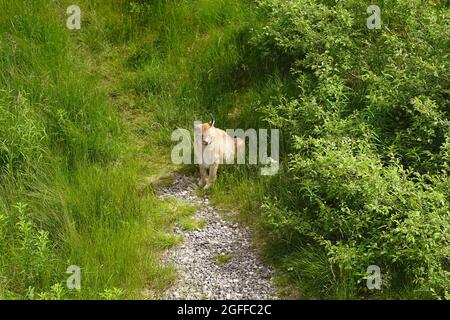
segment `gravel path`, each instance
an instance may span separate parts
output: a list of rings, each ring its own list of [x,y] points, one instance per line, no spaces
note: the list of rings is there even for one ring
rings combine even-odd
[[[174,264],[178,271],[179,277],[178,281],[164,294],[163,299],[275,299],[275,288],[271,282],[272,271],[261,262],[251,244],[251,233],[249,229],[223,220],[217,211],[207,203],[209,198],[196,196],[194,192],[196,185],[192,178],[184,176],[179,176],[170,187],[159,191],[158,195],[163,198],[172,196],[200,205],[193,218],[207,222],[205,228],[192,231],[184,231],[178,227],[174,229],[175,234],[182,235],[185,239],[182,245],[167,251],[164,257],[165,262]],[[222,255],[224,261],[216,261],[218,255]]]

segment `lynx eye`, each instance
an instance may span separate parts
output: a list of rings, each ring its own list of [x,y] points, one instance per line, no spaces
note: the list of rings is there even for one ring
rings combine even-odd
[[[204,135],[202,141],[203,145],[209,145],[212,141],[212,140],[211,136],[206,135],[205,137]]]

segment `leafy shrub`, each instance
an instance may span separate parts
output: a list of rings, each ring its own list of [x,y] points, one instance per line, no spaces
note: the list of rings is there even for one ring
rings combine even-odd
[[[368,265],[377,264],[382,268],[385,293],[394,295],[407,286],[418,294],[444,296],[449,287],[449,222],[450,218],[448,154],[450,131],[448,96],[448,55],[445,51],[448,37],[446,21],[449,11],[442,1],[427,2],[411,1],[380,2],[383,25],[381,30],[369,30],[366,26],[366,3],[358,1],[259,0],[258,5],[264,22],[262,27],[254,30],[252,44],[260,54],[276,61],[285,60],[297,84],[297,96],[279,95],[278,100],[260,108],[266,123],[289,130],[283,143],[289,152],[286,173],[274,180],[270,196],[264,205],[264,220],[274,240],[285,244],[284,256],[301,259],[297,248],[311,245],[326,253],[335,282],[329,281],[326,293],[319,288],[313,296],[337,296],[336,287],[345,283],[347,296],[356,296],[366,291],[363,281]],[[285,264],[295,268],[305,264],[292,262],[284,257]]]
[[[296,246],[300,243],[314,242],[320,245],[328,255],[331,266],[337,269],[336,273],[347,272],[352,276],[348,279],[354,286],[365,278],[365,270],[370,265],[375,264],[381,267],[385,276],[392,277],[394,282],[400,277],[421,287],[432,288],[440,292],[442,285],[448,286],[448,273],[445,268],[445,264],[449,257],[447,248],[450,233],[449,207],[445,194],[432,188],[433,181],[422,175],[406,171],[398,163],[393,163],[389,166],[384,166],[380,160],[367,146],[364,141],[321,139],[310,139],[306,140],[300,139],[294,144],[298,153],[291,157],[289,168],[290,174],[289,195],[285,195],[281,200],[265,204],[266,223],[273,231],[276,238],[286,241],[288,246]],[[436,178],[436,183],[443,183],[442,178]]]
[[[0,247],[2,251],[0,258],[0,277],[5,277],[6,281],[4,287],[14,289],[16,294],[24,294],[29,287],[44,288],[51,279],[50,276],[53,271],[50,267],[54,258],[48,232],[38,228],[31,220],[27,211],[27,205],[22,203],[17,203],[14,207],[14,213],[8,216],[0,215],[0,230],[2,234],[0,238]]]

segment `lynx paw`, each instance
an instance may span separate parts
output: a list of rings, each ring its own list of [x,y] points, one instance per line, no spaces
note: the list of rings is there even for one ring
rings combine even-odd
[[[198,181],[198,186],[200,187],[204,187],[206,183],[204,180],[200,179]]]
[[[205,190],[209,189],[211,186],[211,184],[210,183],[206,183],[206,185],[202,188]]]

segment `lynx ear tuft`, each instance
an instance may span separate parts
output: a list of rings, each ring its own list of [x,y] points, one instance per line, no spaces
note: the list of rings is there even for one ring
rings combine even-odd
[[[215,121],[215,120],[212,114],[211,115],[211,119],[209,123],[212,127],[214,127]]]

